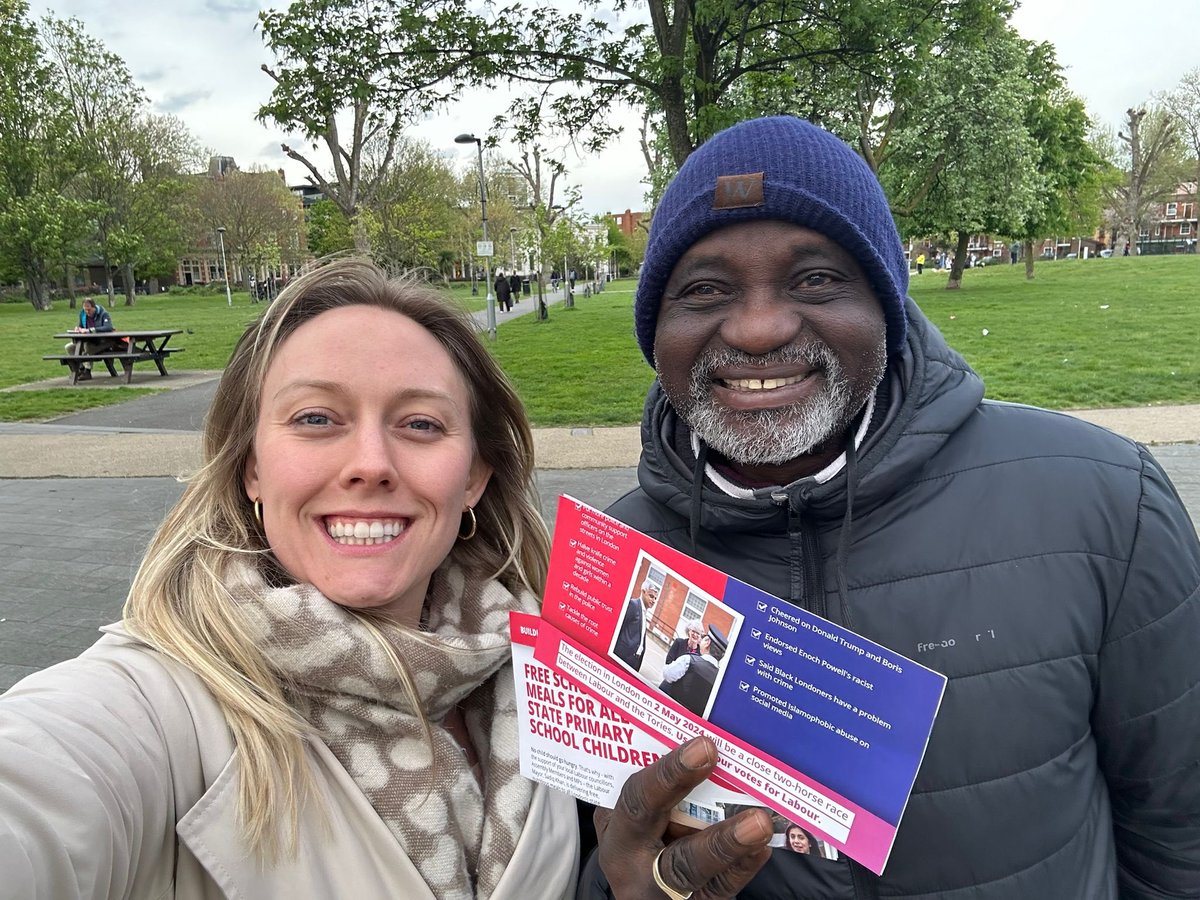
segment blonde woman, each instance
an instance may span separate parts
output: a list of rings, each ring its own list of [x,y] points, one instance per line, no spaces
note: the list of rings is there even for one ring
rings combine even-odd
[[[0,895],[24,898],[372,898],[436,900],[563,898],[576,894],[580,828],[574,801],[520,776],[507,620],[510,609],[535,611],[546,573],[548,539],[532,487],[532,438],[521,404],[466,317],[425,286],[388,278],[368,262],[344,260],[324,266],[290,284],[240,339],[215,395],[205,427],[203,465],[159,529],[133,582],[122,620],[81,657],[26,678],[0,700]],[[687,767],[677,752],[633,781],[650,785],[636,816],[623,809],[603,820],[604,844],[625,854],[631,841],[645,862],[628,896],[653,896],[665,824],[638,817],[671,808],[666,792],[705,775],[713,752],[705,744],[703,765]],[[729,871],[733,858],[691,839],[672,851],[673,865]]]

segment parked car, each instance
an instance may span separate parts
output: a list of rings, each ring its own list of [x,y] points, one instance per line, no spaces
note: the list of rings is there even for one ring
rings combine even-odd
[[[1099,251],[1099,256],[1102,258],[1108,258],[1112,257],[1113,253],[1113,249],[1104,249]]]

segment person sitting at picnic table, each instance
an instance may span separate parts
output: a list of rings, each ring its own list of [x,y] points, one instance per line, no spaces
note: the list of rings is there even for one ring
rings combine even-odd
[[[72,329],[72,333],[105,333],[114,331],[113,321],[108,311],[88,296],[82,302],[78,325]],[[92,354],[124,351],[127,347],[123,338],[114,338],[83,341],[73,341],[64,346],[68,355]],[[92,361],[88,360],[67,363],[75,374],[75,381],[92,379]]]
[[[6,896],[35,900],[190,897],[500,900],[574,897],[579,868],[580,825],[574,800],[520,775],[508,613],[537,611],[550,547],[533,488],[533,440],[521,402],[481,341],[472,322],[433,289],[409,279],[389,279],[369,262],[342,258],[293,281],[242,335],[218,385],[205,425],[202,464],[152,539],[131,587],[122,620],[79,657],[27,677],[0,698],[0,864]],[[663,846],[669,808],[713,770],[715,746],[698,738],[632,776],[616,810],[598,817],[599,846],[631,863],[619,896],[648,896],[663,872],[706,873],[736,892],[769,853],[770,819],[748,815],[722,823],[719,846],[696,834]]]

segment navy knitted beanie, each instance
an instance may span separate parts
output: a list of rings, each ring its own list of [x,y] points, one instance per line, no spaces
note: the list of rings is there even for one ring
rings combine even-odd
[[[822,233],[850,253],[864,270],[885,314],[889,355],[903,348],[906,330],[905,300],[908,286],[908,264],[890,209],[878,180],[860,156],[836,136],[804,120],[784,115],[745,121],[716,134],[693,152],[669,185],[653,214],[649,240],[635,297],[635,333],[645,358],[654,365],[653,344],[663,289],[678,260],[698,239],[724,226],[745,221],[769,219],[790,222]]]

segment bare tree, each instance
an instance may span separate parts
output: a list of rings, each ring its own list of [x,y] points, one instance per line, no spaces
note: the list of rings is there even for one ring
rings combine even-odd
[[[288,190],[280,173],[269,171],[236,171],[198,178],[193,185],[192,200],[196,213],[197,230],[192,241],[199,246],[210,245],[218,226],[226,229],[224,240],[234,269],[240,270],[243,288],[250,292],[250,280],[262,267],[273,268],[292,256],[291,249],[302,244],[304,238],[303,213],[299,199]]]
[[[1119,217],[1118,226],[1120,233],[1124,233],[1132,246],[1136,245],[1143,226],[1149,227],[1152,208],[1177,190],[1180,179],[1180,161],[1181,145],[1175,122],[1161,108],[1141,109],[1129,108],[1126,112],[1126,120],[1118,136],[1127,153],[1126,179],[1115,187],[1110,200]]]
[[[529,189],[533,224],[537,234],[537,253],[539,270],[538,297],[538,318],[546,319],[546,306],[544,296],[544,287],[551,271],[551,262],[544,252],[546,242],[560,216],[579,198],[568,191],[568,203],[556,203],[556,195],[559,191],[559,180],[565,176],[565,165],[559,160],[547,157],[545,148],[537,144],[524,145],[519,159],[508,163],[514,171],[518,173]]]
[[[1174,120],[1178,130],[1186,141],[1188,150],[1192,157],[1194,168],[1191,174],[1191,194],[1195,200],[1200,189],[1200,66],[1186,72],[1176,87],[1158,98],[1165,109]]]

